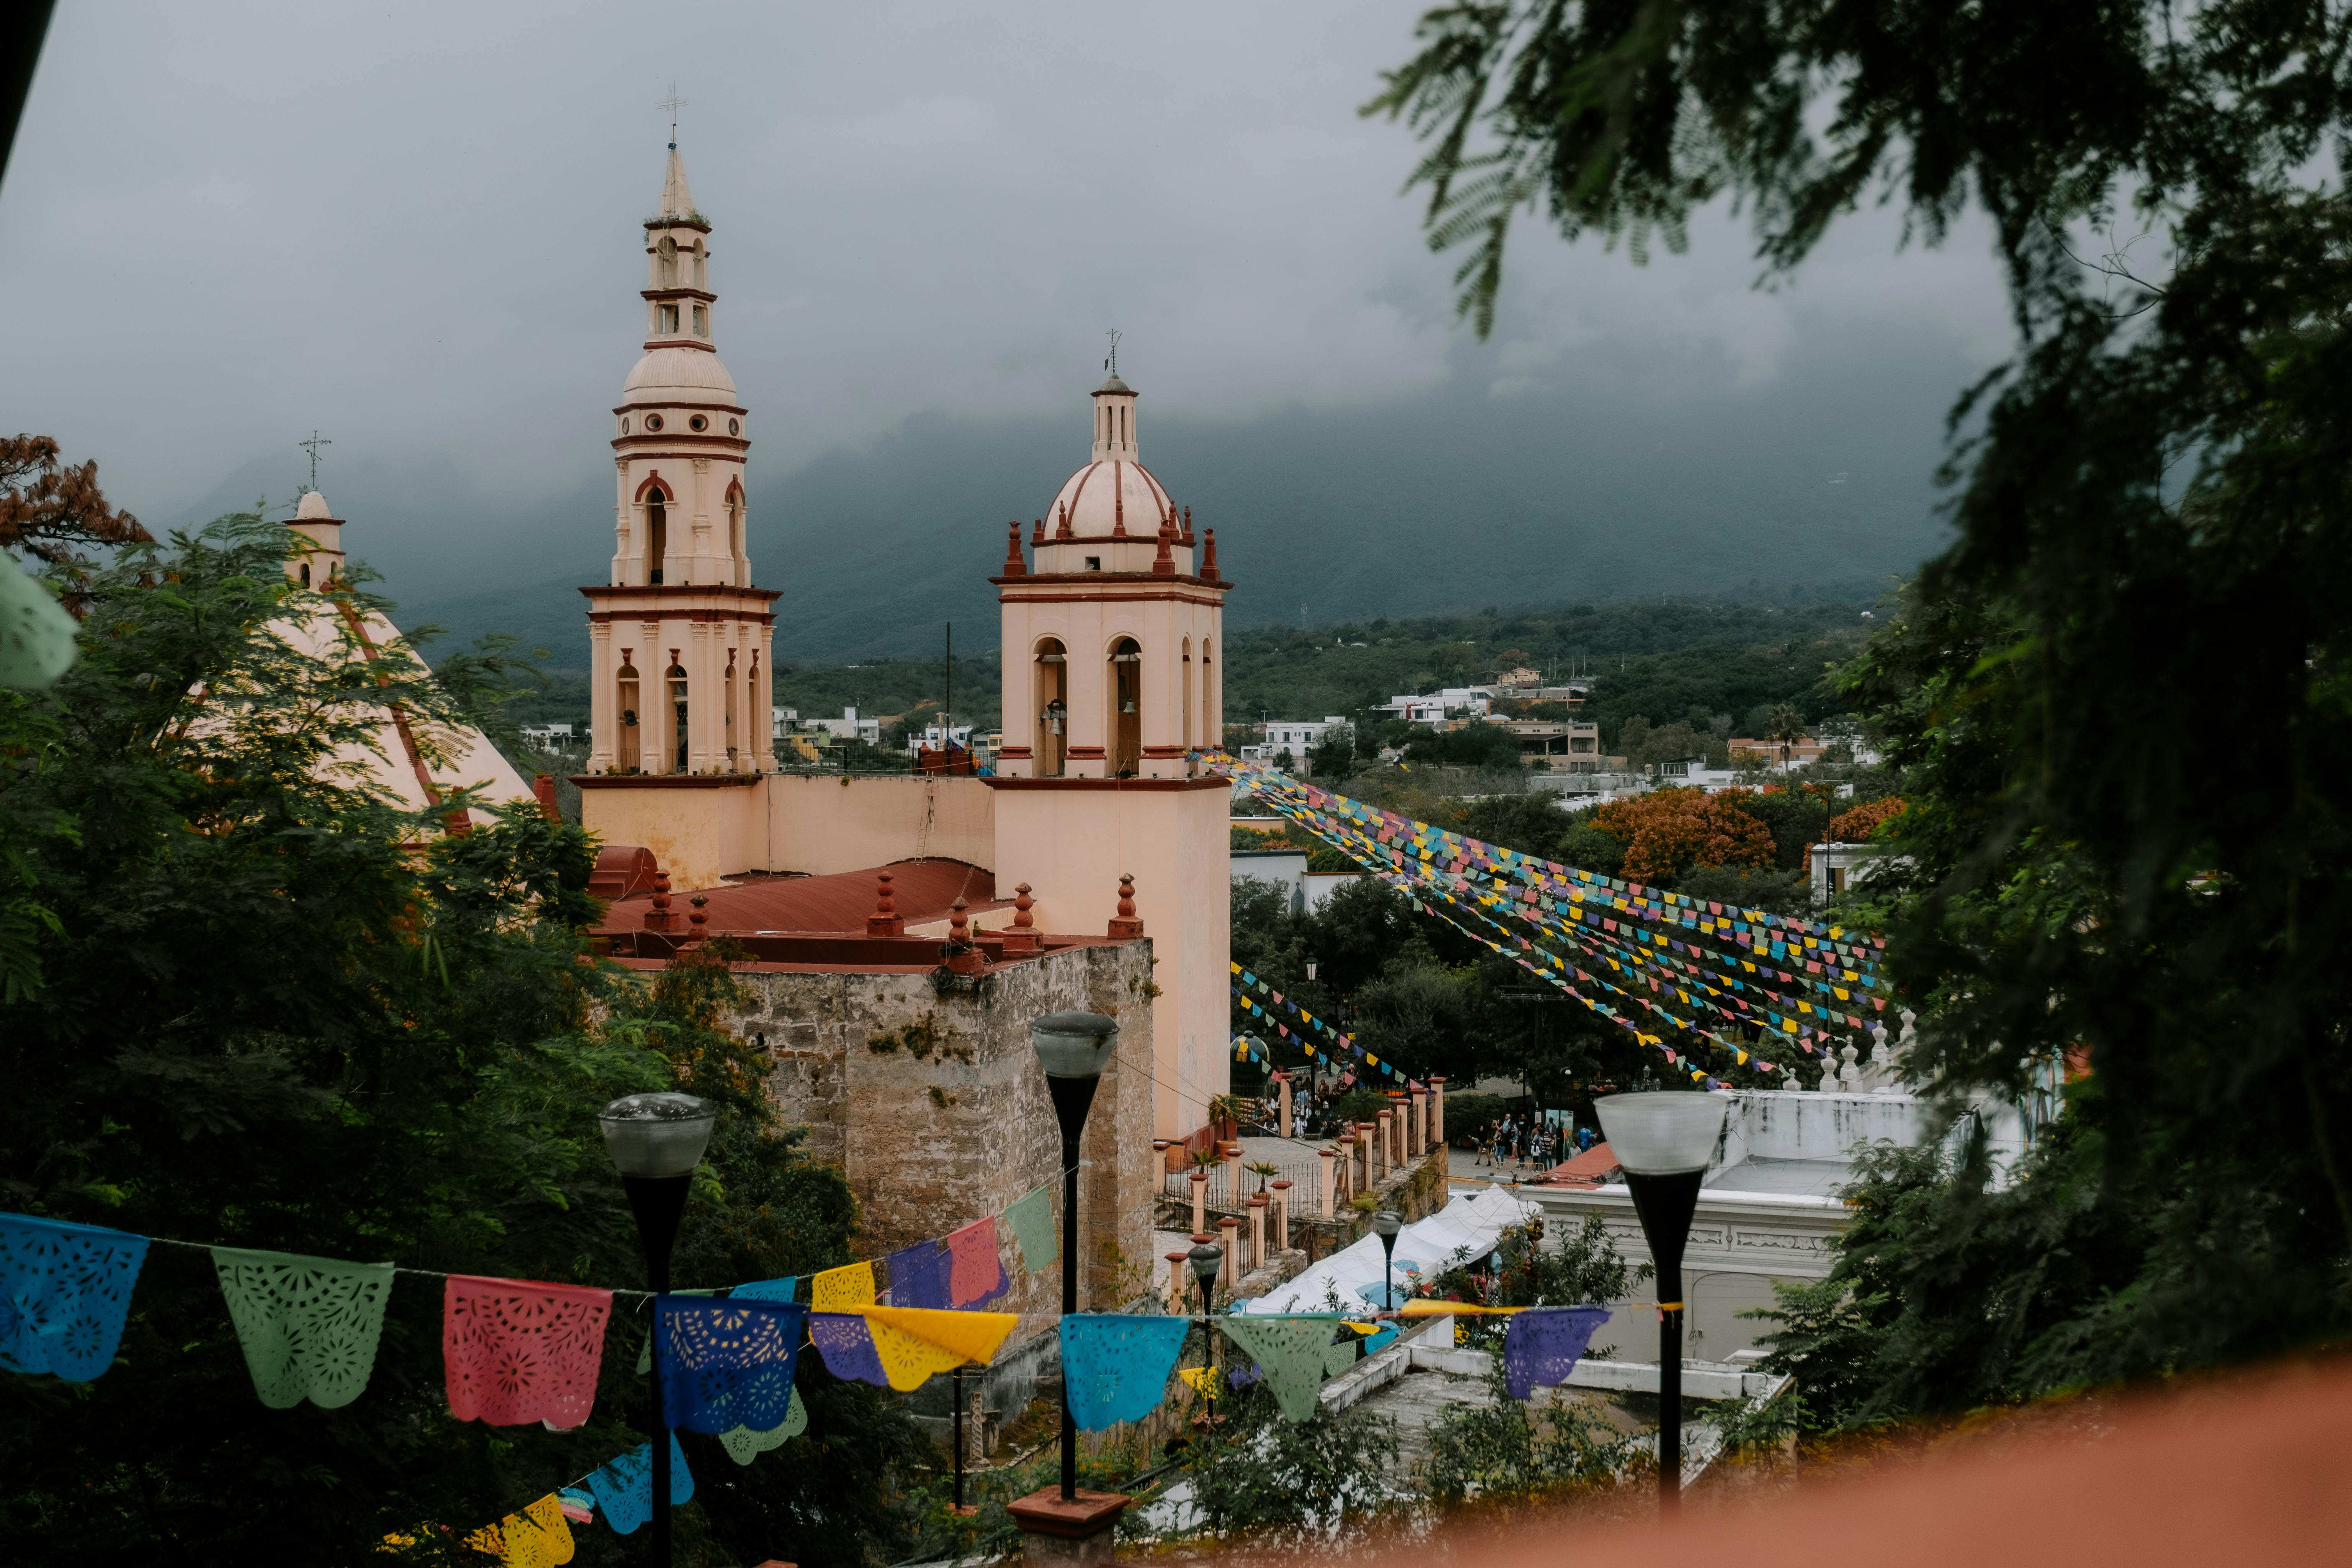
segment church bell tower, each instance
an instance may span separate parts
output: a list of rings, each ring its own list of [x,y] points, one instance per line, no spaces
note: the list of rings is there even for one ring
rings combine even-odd
[[[1219,578],[1213,531],[1196,537],[1190,515],[1140,461],[1136,429],[1138,394],[1117,375],[1116,364],[1092,395],[1090,454],[1029,531],[1026,559],[1019,523],[1012,524],[1000,575],[1003,747],[993,780],[1000,888],[1025,880],[1039,890],[1038,927],[1069,931],[1112,930],[1121,877],[1132,875],[1139,917],[1154,945],[1155,1136],[1184,1138],[1206,1121],[1206,1101],[1230,1089],[1226,978],[1230,940],[1229,784],[1193,762],[1192,752],[1222,744],[1222,609],[1230,584]]]
[[[625,381],[623,403],[613,410],[616,479],[614,552],[607,585],[587,588],[593,674],[590,774],[698,775],[742,774],[773,770],[769,679],[775,592],[753,587],[747,545],[749,416],[716,350],[708,221],[696,209],[675,142],[670,143],[659,212],[643,224],[647,264],[644,353]]]

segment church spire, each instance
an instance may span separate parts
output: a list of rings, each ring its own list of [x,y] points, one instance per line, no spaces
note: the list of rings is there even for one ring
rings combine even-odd
[[[698,220],[676,142],[672,142],[669,145],[664,186],[658,217],[667,220]]]
[[[710,291],[708,272],[709,224],[697,214],[677,144],[669,143],[661,213],[646,223],[650,287],[643,292],[648,307],[646,348],[666,344],[707,349],[712,346],[712,317],[716,295]]]

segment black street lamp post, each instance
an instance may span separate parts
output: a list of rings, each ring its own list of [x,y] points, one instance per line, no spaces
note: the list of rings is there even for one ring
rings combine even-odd
[[[1078,1178],[1081,1135],[1101,1075],[1116,1045],[1119,1026],[1109,1016],[1080,1011],[1063,1011],[1039,1017],[1030,1024],[1031,1040],[1045,1073],[1059,1126],[1064,1187],[1062,1312],[1066,1316],[1076,1312]],[[1060,1494],[1066,1503],[1076,1500],[1076,1437],[1066,1373],[1064,1384]]]
[[[1681,1468],[1680,1368],[1684,1305],[1681,1300],[1683,1255],[1702,1181],[1721,1136],[1729,1097],[1714,1093],[1663,1091],[1607,1096],[1595,1100],[1595,1109],[1612,1152],[1621,1166],[1653,1258],[1660,1300],[1659,1390],[1661,1407],[1658,1455],[1661,1512],[1671,1513],[1678,1505]]]
[[[702,1099],[680,1093],[646,1093],[616,1100],[605,1107],[598,1118],[607,1151],[621,1176],[637,1225],[649,1287],[657,1298],[653,1327],[659,1331],[658,1298],[669,1291],[671,1257],[694,1172],[707,1148],[715,1120],[715,1109]],[[662,1357],[657,1342],[650,1358],[649,1394],[653,1412],[651,1560],[663,1568],[671,1563],[671,1461],[669,1429],[663,1409]]]
[[[1223,1249],[1212,1243],[1197,1243],[1190,1248],[1189,1260],[1198,1285],[1204,1333],[1203,1366],[1212,1370],[1213,1380],[1204,1398],[1213,1399],[1217,1395],[1213,1369],[1216,1362],[1213,1303],[1216,1279],[1222,1265]]]
[[[1394,1211],[1381,1210],[1371,1215],[1371,1227],[1381,1238],[1384,1253],[1384,1268],[1382,1279],[1382,1310],[1393,1310],[1395,1307],[1393,1279],[1393,1256],[1395,1240],[1402,1226],[1402,1217]]]

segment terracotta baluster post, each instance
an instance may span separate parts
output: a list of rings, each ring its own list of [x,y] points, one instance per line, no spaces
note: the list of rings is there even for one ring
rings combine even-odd
[[[1113,939],[1125,940],[1144,935],[1144,923],[1137,915],[1132,875],[1121,875],[1117,913],[1108,923],[1108,935]]]
[[[651,908],[644,917],[644,929],[659,931],[673,930],[677,917],[671,908],[671,886],[668,872],[657,870],[655,875],[655,884]]]
[[[976,974],[984,973],[988,967],[985,954],[973,942],[967,911],[967,900],[960,895],[951,906],[949,944],[952,954],[946,964],[952,972],[961,974]]]
[[[1195,1232],[1203,1231],[1205,1225],[1205,1202],[1209,1175],[1205,1169],[1195,1168],[1190,1174],[1192,1227]]]
[[[1433,1077],[1430,1079],[1432,1097],[1432,1142],[1442,1145],[1445,1140],[1444,1107],[1446,1079],[1443,1077]]]
[[[690,898],[691,911],[688,916],[689,927],[687,939],[691,942],[698,942],[707,940],[709,933],[707,927],[708,916],[705,908],[709,902],[708,896],[698,893]]]
[[[1377,1135],[1376,1145],[1381,1167],[1374,1179],[1375,1187],[1387,1176],[1391,1167],[1393,1145],[1393,1112],[1388,1109],[1377,1112]]]
[[[1280,1135],[1286,1140],[1293,1136],[1292,1117],[1292,1086],[1287,1074],[1278,1076],[1279,1120]]]
[[[1170,1315],[1183,1315],[1185,1311],[1185,1294],[1192,1282],[1188,1251],[1177,1251],[1163,1255],[1171,1267],[1167,1302]]]
[[[1411,1152],[1416,1158],[1425,1152],[1428,1146],[1426,1090],[1411,1091]]]
[[[875,912],[866,918],[866,934],[870,937],[896,937],[904,935],[904,923],[896,911],[891,885],[894,875],[887,870],[877,872],[877,904]]]
[[[1337,1151],[1329,1148],[1318,1149],[1318,1163],[1320,1169],[1319,1217],[1328,1219],[1334,1217],[1335,1205],[1335,1170],[1334,1165]]]
[[[1242,1146],[1237,1139],[1224,1143],[1223,1150],[1226,1203],[1229,1207],[1239,1206],[1244,1195],[1240,1184],[1243,1178],[1240,1167]]]
[[[1268,1194],[1254,1194],[1246,1201],[1250,1232],[1250,1267],[1253,1271],[1264,1265],[1265,1254],[1265,1229],[1266,1211],[1270,1202]]]
[[[1008,956],[1017,953],[1033,953],[1041,951],[1042,945],[1031,911],[1034,908],[1031,886],[1024,882],[1017,885],[1013,922],[1003,932],[1003,951]]]
[[[1227,1300],[1231,1300],[1241,1279],[1239,1234],[1242,1222],[1238,1216],[1229,1215],[1217,1221],[1223,1252],[1222,1277]]]
[[[1289,1193],[1294,1184],[1285,1179],[1278,1179],[1269,1184],[1273,1194],[1276,1222],[1276,1247],[1277,1251],[1289,1251]]]

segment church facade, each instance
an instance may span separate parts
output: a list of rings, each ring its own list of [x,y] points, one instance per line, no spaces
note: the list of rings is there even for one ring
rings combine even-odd
[[[776,592],[755,585],[748,544],[750,416],[716,351],[709,234],[672,146],[659,213],[645,224],[646,337],[612,418],[616,489],[610,582],[585,589],[592,657],[592,755],[582,786],[584,824],[610,847],[650,851],[681,901],[700,892],[702,930],[781,943],[794,936],[864,934],[873,910],[851,910],[814,885],[798,900],[752,900],[750,889],[780,875],[871,886],[892,867],[961,866],[961,879],[908,879],[940,889],[940,907],[889,911],[908,935],[950,936],[950,890],[983,963],[1013,963],[1059,940],[1149,942],[1149,960],[1128,1005],[1150,1008],[1152,1134],[1183,1139],[1203,1126],[1210,1100],[1228,1091],[1229,785],[1192,759],[1222,738],[1222,580],[1213,533],[1202,531],[1139,458],[1136,392],[1114,373],[1088,398],[1089,453],[1028,530],[975,536],[972,568],[999,589],[1004,747],[996,776],[809,774],[782,770],[770,742]],[[616,909],[616,931],[643,930],[643,911]]]

